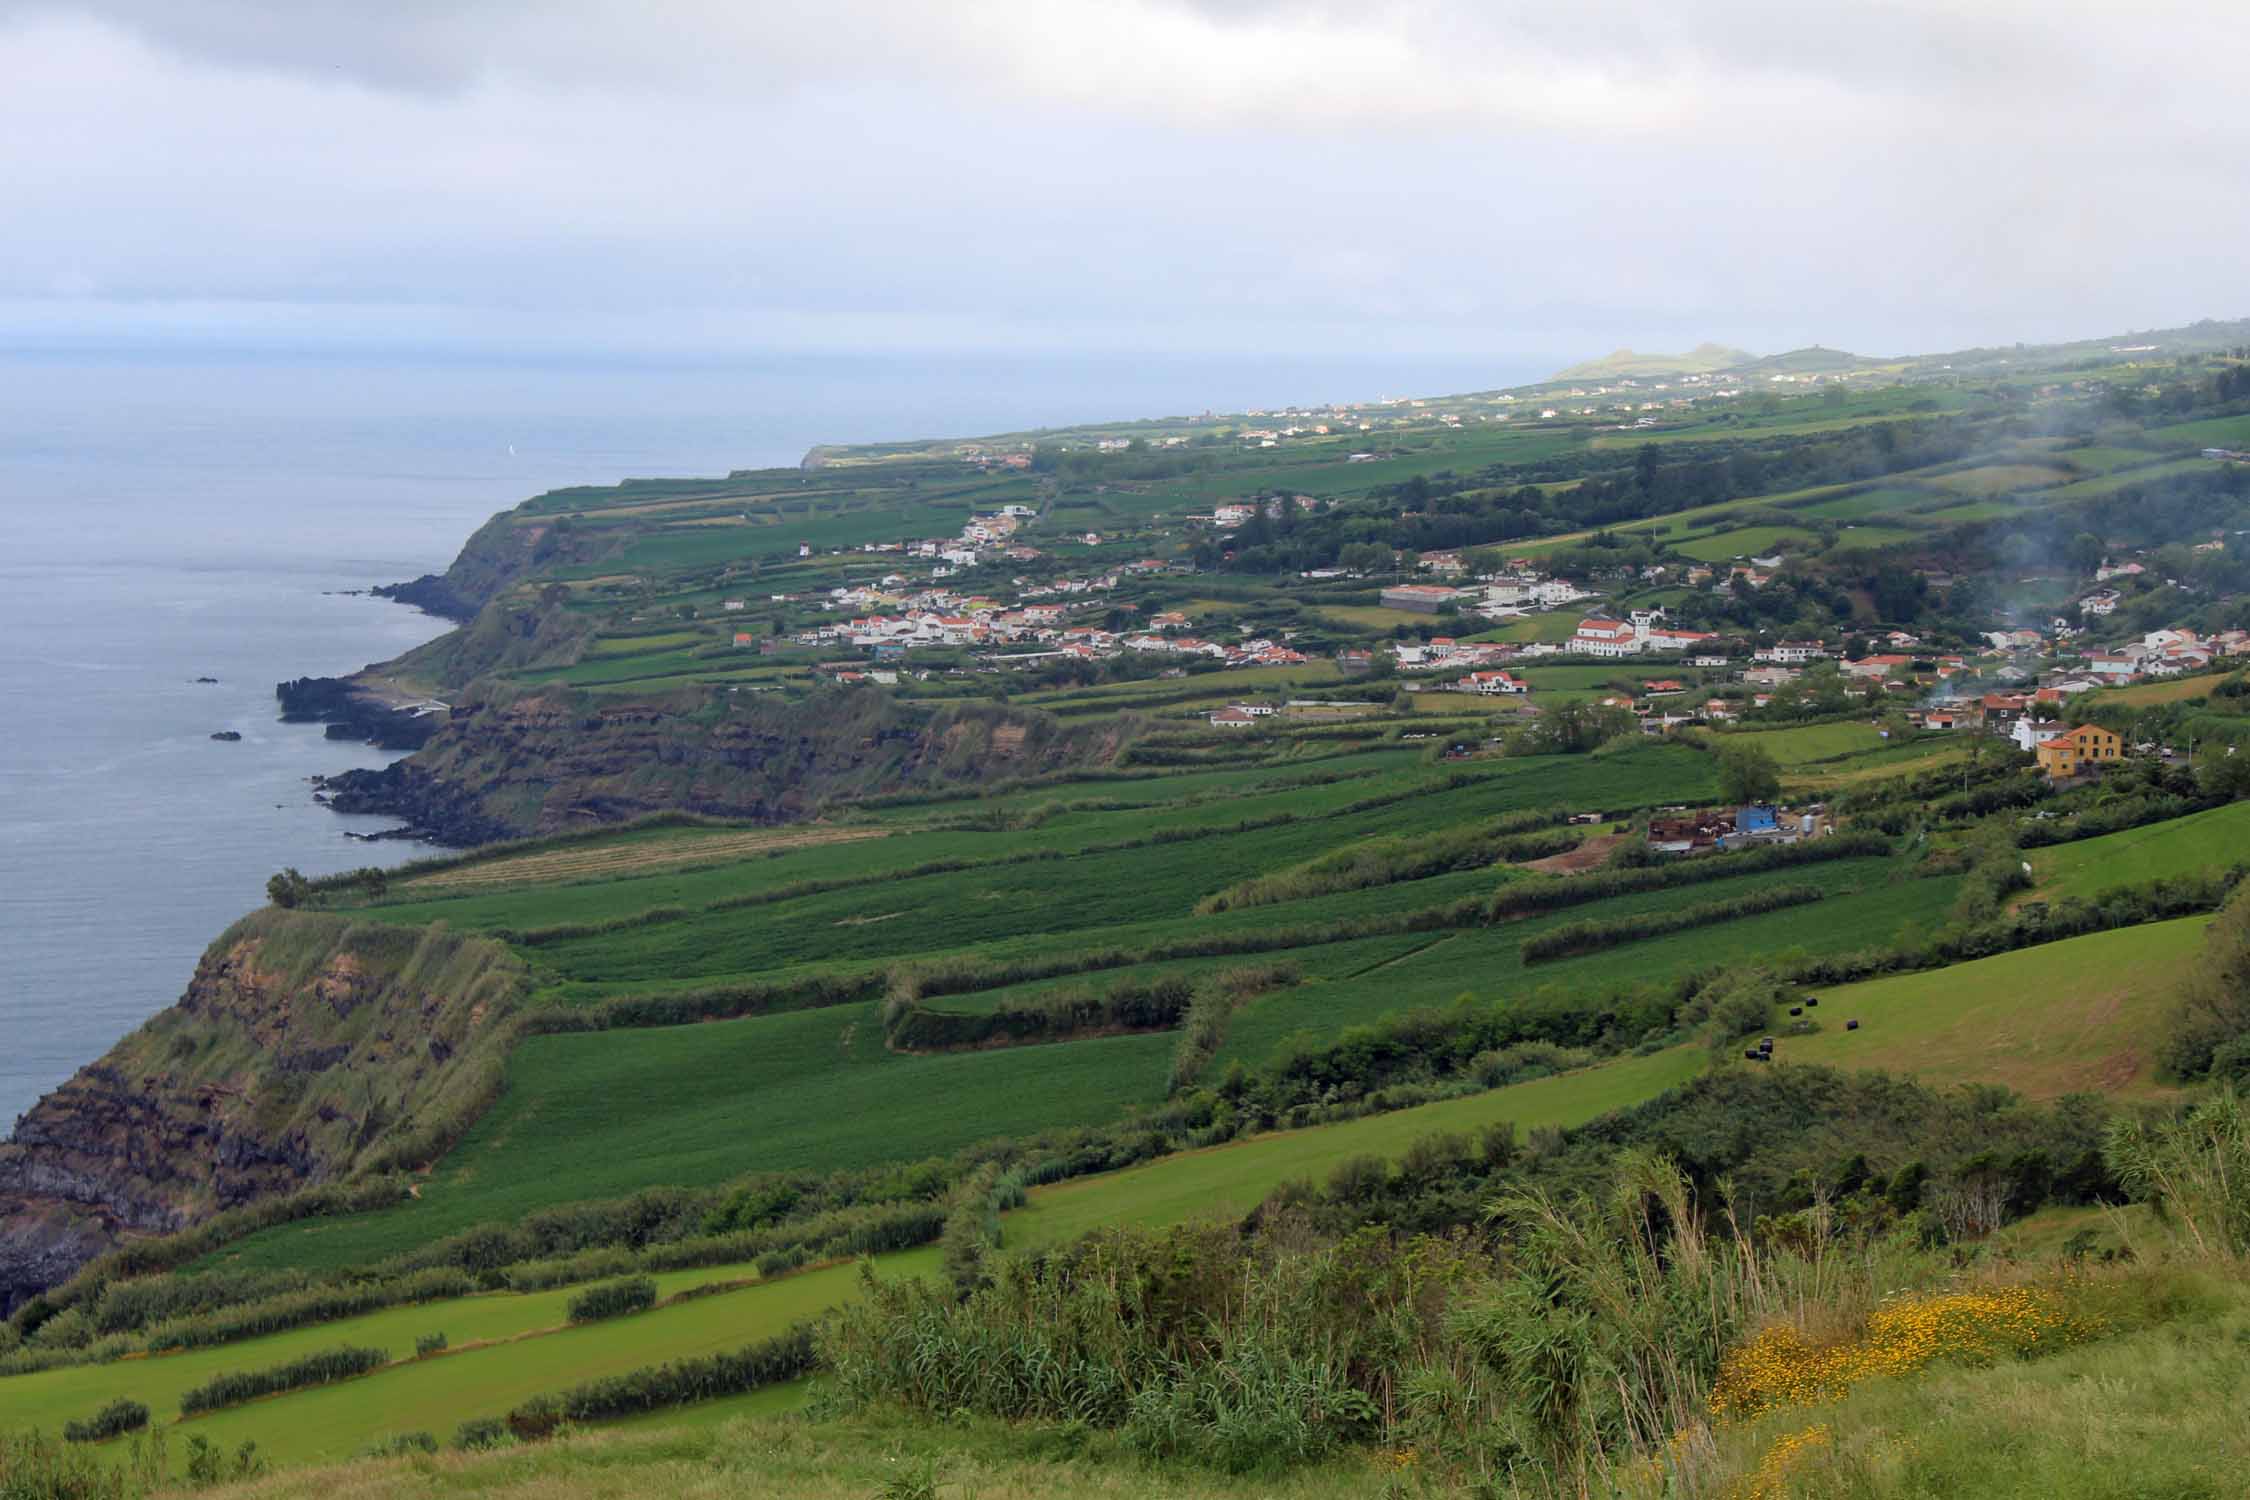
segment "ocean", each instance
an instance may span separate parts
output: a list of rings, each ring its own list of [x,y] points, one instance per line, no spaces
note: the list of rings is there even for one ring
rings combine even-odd
[[[421,845],[346,839],[382,822],[344,818],[312,802],[306,778],[390,758],[275,719],[273,684],[287,677],[339,674],[394,655],[448,628],[446,622],[356,591],[442,569],[469,533],[492,513],[554,486],[793,463],[814,443],[977,433],[1087,420],[1474,389],[1539,378],[1539,361],[1006,359],[783,358],[718,367],[382,362],[131,353],[0,356],[0,960],[0,1126],[180,994],[201,952],[232,920],[261,904],[266,877],[286,865],[315,874],[426,854]]]

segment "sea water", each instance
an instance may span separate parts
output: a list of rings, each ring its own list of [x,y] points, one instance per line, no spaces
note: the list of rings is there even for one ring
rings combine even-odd
[[[1537,376],[1536,368],[1406,361],[787,359],[697,369],[160,356],[140,353],[0,357],[0,1132],[38,1097],[179,995],[207,943],[262,900],[266,877],[286,865],[313,875],[430,852],[419,845],[347,839],[383,823],[339,816],[312,802],[306,778],[390,758],[277,720],[273,684],[288,677],[340,674],[394,655],[448,628],[446,622],[356,591],[442,569],[472,529],[495,512],[548,487],[793,463],[814,443],[1015,430],[1040,424],[1481,388]]]

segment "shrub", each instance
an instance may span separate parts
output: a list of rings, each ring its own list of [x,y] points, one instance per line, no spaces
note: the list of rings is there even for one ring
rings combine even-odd
[[[657,1285],[651,1277],[638,1276],[591,1288],[571,1301],[568,1310],[569,1322],[584,1323],[641,1312],[653,1306],[657,1299]]]
[[[259,1455],[254,1441],[245,1441],[231,1457],[200,1433],[188,1437],[186,1448],[185,1476],[192,1486],[205,1487],[257,1477],[266,1471],[266,1461]]]
[[[433,1454],[439,1451],[439,1444],[435,1436],[426,1431],[416,1431],[380,1439],[362,1451],[359,1457],[375,1459],[406,1456],[414,1454]]]
[[[416,1341],[415,1347],[417,1359],[427,1358],[446,1351],[448,1347],[448,1340],[445,1332],[439,1331],[419,1336]]]
[[[224,1373],[181,1395],[181,1415],[192,1416],[272,1394],[332,1383],[366,1374],[389,1362],[387,1350],[340,1345],[287,1364],[257,1371]]]
[[[476,1418],[461,1423],[456,1431],[451,1445],[458,1451],[483,1451],[501,1446],[510,1437],[506,1422],[496,1418]]]
[[[95,1442],[146,1428],[150,1417],[149,1407],[129,1399],[121,1398],[106,1405],[89,1420],[65,1422],[64,1433],[66,1440],[76,1443]]]
[[[144,1492],[133,1476],[91,1454],[72,1451],[34,1431],[14,1432],[0,1430],[0,1496],[23,1500],[135,1500]]]

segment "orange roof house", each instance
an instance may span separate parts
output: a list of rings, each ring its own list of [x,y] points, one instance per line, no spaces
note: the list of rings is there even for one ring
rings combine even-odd
[[[2087,723],[2039,744],[2035,752],[2040,767],[2052,780],[2064,780],[2099,768],[2103,764],[2117,760],[2122,755],[2122,740],[2118,734],[2097,724]]]

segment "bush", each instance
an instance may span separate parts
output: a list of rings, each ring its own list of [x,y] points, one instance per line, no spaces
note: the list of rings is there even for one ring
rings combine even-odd
[[[476,1418],[461,1423],[456,1430],[452,1443],[453,1448],[462,1451],[484,1451],[501,1446],[509,1437],[508,1425],[499,1418]]]
[[[417,1431],[380,1439],[361,1452],[360,1457],[375,1459],[406,1456],[414,1454],[433,1454],[439,1451],[439,1444],[435,1436],[426,1431]]]
[[[257,1371],[224,1373],[182,1395],[180,1405],[182,1416],[192,1416],[273,1394],[332,1383],[364,1375],[389,1362],[388,1352],[383,1349],[341,1346],[283,1365]]]
[[[93,1455],[72,1451],[32,1431],[13,1433],[0,1429],[0,1495],[12,1500],[136,1500],[144,1491],[129,1473]]]
[[[419,1336],[416,1341],[415,1347],[417,1359],[427,1358],[446,1351],[448,1347],[448,1340],[445,1332],[439,1331]]]
[[[75,1443],[95,1442],[146,1428],[150,1418],[150,1408],[136,1401],[121,1398],[108,1404],[88,1420],[66,1422],[63,1433],[66,1440]]]
[[[591,1288],[577,1297],[569,1304],[568,1317],[571,1323],[584,1323],[641,1312],[653,1306],[657,1299],[657,1285],[651,1277],[639,1276]]]

